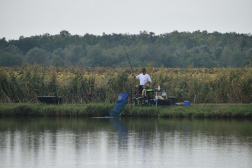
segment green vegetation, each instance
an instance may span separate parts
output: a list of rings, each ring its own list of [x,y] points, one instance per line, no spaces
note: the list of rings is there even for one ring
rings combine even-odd
[[[140,82],[135,80],[130,74],[130,68],[103,68],[99,67],[95,68],[52,67],[26,66],[21,67],[0,67],[0,103],[37,103],[37,96],[47,96],[52,95],[63,96],[63,103],[71,104],[96,103],[107,100],[111,103],[116,103],[119,92],[123,92],[130,91],[129,86],[134,86]],[[146,70],[152,77],[152,81],[151,88],[157,88],[158,85],[167,90],[169,96],[174,96],[178,97],[178,101],[188,100],[192,102],[201,103],[252,103],[252,68],[219,68],[209,69],[203,68],[199,69],[193,68],[182,69],[176,68],[153,68],[150,63]],[[136,72],[141,72],[141,67],[132,69]],[[88,93],[92,93],[92,97],[82,95]]]
[[[190,118],[248,118],[252,117],[252,104],[193,104],[189,106],[161,106],[157,107],[155,106],[149,107],[133,106],[127,105],[123,111],[122,117],[158,117],[179,118],[183,117]],[[113,108],[114,104],[104,103],[81,105],[72,104],[56,105],[32,104],[0,104],[0,115],[3,116],[60,116],[77,117],[81,116],[86,117],[102,117],[109,116],[110,112]]]
[[[111,109],[113,109],[113,104],[102,103],[98,104],[78,105],[71,104],[57,105],[36,104],[23,104],[19,103],[21,104],[0,104],[0,112],[1,116],[67,116],[72,117],[76,116],[93,117],[108,116],[110,113]]]
[[[243,67],[251,64],[252,54],[252,36],[249,34],[227,33],[221,33],[217,32],[209,33],[206,31],[182,32],[174,31],[170,33],[166,33],[157,35],[152,32],[142,31],[138,34],[112,34],[94,35],[90,34],[80,35],[72,35],[67,31],[63,30],[59,34],[53,35],[47,34],[34,36],[25,38],[22,36],[17,40],[12,40],[6,41],[5,38],[0,39],[0,66],[9,66],[20,65],[28,62],[31,66],[35,62],[42,66],[67,66],[94,67],[98,66],[103,67],[129,67],[128,62],[122,45],[124,45],[130,58],[133,67],[142,66],[146,66],[149,62],[153,62],[153,67],[159,67],[163,65],[168,68],[185,68],[190,65],[198,68],[229,67]],[[8,56],[11,59],[4,59]]]

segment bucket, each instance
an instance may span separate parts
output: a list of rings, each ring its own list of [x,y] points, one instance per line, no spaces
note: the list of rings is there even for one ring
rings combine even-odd
[[[190,101],[184,101],[184,105],[187,106],[191,105],[190,104]]]

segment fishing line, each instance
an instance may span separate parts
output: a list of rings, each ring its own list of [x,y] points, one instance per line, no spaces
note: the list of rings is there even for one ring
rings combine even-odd
[[[125,48],[123,44],[120,45],[122,45],[126,55],[131,68],[131,73],[133,73],[132,66],[129,58]]]
[[[133,76],[133,72],[131,63],[126,50],[123,44],[120,42],[121,46],[122,45],[126,55],[131,68],[131,73]],[[131,108],[132,106],[132,85],[131,87]],[[135,82],[134,83],[135,85]]]

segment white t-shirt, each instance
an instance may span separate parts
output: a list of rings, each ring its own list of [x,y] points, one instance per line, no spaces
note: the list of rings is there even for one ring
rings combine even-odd
[[[135,79],[139,79],[140,81],[140,85],[144,85],[146,82],[150,81],[150,84],[152,82],[150,76],[147,74],[143,75],[142,73],[138,75],[138,77],[137,75]]]

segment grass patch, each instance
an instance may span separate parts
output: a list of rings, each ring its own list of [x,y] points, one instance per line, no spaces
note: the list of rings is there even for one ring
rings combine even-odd
[[[34,104],[0,104],[0,115],[3,116],[62,116],[75,117],[79,116],[88,117],[101,117],[108,116],[113,108],[113,104],[101,103],[97,104],[79,105],[74,104],[54,105]]]
[[[160,106],[158,107],[154,106],[150,107],[138,106],[133,106],[127,105],[124,109],[122,113],[122,117],[153,117],[176,118],[252,118],[252,104],[193,104],[189,106]],[[105,103],[95,103],[85,105],[75,104],[52,105],[38,104],[23,104],[19,103],[15,104],[6,104],[0,103],[0,115],[3,116],[55,116],[78,117],[78,116],[85,117],[102,117],[109,116],[110,112],[113,108],[115,104]]]

